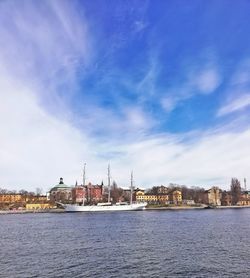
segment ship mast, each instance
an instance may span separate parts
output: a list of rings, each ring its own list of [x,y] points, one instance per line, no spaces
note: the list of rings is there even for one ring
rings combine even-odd
[[[85,186],[86,178],[86,163],[84,163],[83,174],[83,186]]]
[[[111,200],[110,195],[110,179],[111,181],[110,176],[110,165],[108,165],[108,203],[110,203],[110,198]]]
[[[130,205],[132,205],[133,197],[133,171],[131,171],[131,180],[130,195]]]

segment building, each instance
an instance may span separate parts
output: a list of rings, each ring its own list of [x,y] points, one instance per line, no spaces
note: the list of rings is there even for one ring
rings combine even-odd
[[[241,194],[240,199],[237,203],[237,205],[246,206],[244,205],[249,206],[250,204],[250,191],[243,191]]]
[[[178,205],[182,203],[182,194],[181,190],[175,189],[171,190],[170,190],[168,194],[169,196],[169,203],[172,204]]]
[[[25,201],[25,196],[21,194],[17,193],[19,194],[13,193],[3,193],[5,194],[0,194],[0,203],[5,204],[10,204],[17,203],[21,202],[20,203]]]
[[[85,187],[76,185],[73,189],[72,187],[72,202],[75,204],[83,204],[85,200],[86,194],[86,189]]]
[[[186,200],[182,200],[182,204],[184,205],[191,206],[195,205],[195,201],[192,199],[184,199]]]
[[[59,184],[56,185],[50,190],[49,195],[50,201],[55,202],[69,203],[72,202],[72,187],[69,186],[65,184],[64,185],[63,178],[60,178]]]
[[[165,186],[162,185],[157,188],[157,192],[158,194],[167,195],[169,192],[169,188]]]
[[[93,185],[90,183],[85,187],[86,193],[86,201],[89,203],[97,203],[101,201],[102,201],[103,197],[103,184],[99,185]]]
[[[148,194],[143,191],[137,191],[136,194],[136,202],[146,202],[150,204],[154,204],[157,203],[158,199],[157,195],[149,194]]]
[[[3,204],[8,204],[23,203],[38,202],[42,203],[43,202],[47,202],[47,196],[45,195],[35,195],[27,193],[28,194],[14,193],[7,193],[3,194],[0,194],[0,203]]]
[[[177,205],[181,204],[182,200],[182,194],[180,190],[171,190],[165,191],[165,188],[164,191],[159,190],[161,191],[159,192],[168,192],[168,194],[164,193],[155,194],[147,193],[144,192],[144,191],[137,190],[135,194],[137,203],[138,202],[146,202],[150,204],[173,204]]]
[[[50,209],[56,207],[53,204],[49,203],[27,203],[25,206],[26,210],[37,210],[46,209]]]
[[[204,201],[203,199],[204,204],[215,206],[220,206],[221,204],[221,192],[219,188],[214,186],[210,189],[205,191],[204,194]]]

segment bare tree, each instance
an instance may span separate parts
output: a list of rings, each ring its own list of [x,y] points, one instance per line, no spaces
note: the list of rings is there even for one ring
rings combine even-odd
[[[231,183],[231,191],[232,201],[232,205],[237,205],[238,201],[240,200],[241,194],[241,188],[240,181],[236,178],[232,178]]]
[[[42,188],[36,188],[36,195],[38,196],[42,195]]]

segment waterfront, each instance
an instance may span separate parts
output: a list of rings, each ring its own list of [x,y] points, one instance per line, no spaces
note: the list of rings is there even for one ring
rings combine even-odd
[[[4,215],[0,219],[0,243],[1,247],[0,258],[1,277],[237,277],[248,277],[250,269],[249,262],[250,258],[249,247],[250,211],[246,209],[242,210],[226,209],[228,210],[163,211],[125,212],[111,213],[45,214]]]

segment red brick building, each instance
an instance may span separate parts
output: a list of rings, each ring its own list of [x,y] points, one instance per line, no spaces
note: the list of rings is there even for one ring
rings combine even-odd
[[[88,203],[97,203],[101,201],[102,201],[103,195],[103,184],[101,185],[92,185],[90,182],[87,186],[86,184],[86,199]]]
[[[72,202],[76,204],[80,204],[84,203],[86,194],[86,191],[84,187],[82,186],[74,186],[76,187],[72,188]]]

